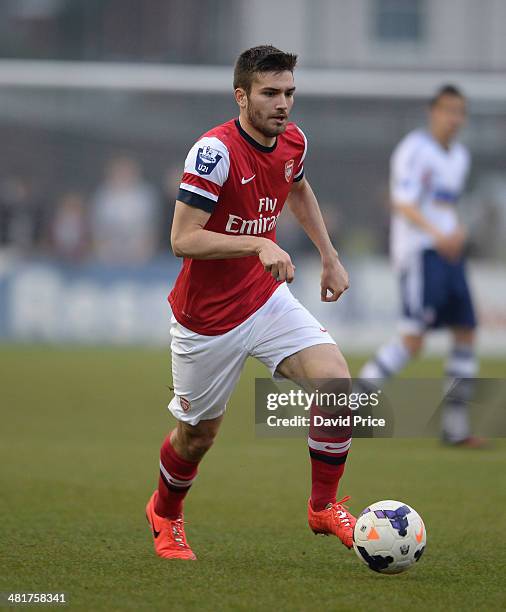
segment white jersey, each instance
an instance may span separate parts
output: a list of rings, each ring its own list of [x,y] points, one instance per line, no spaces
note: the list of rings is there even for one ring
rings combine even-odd
[[[417,206],[428,221],[444,234],[448,234],[454,231],[458,224],[456,205],[463,191],[470,166],[470,156],[468,150],[461,143],[453,142],[447,151],[426,130],[415,130],[406,135],[396,147],[391,157],[390,192],[392,202],[406,205]],[[395,265],[399,268],[404,267],[414,253],[433,247],[433,238],[396,212],[392,213],[390,241],[391,253]]]

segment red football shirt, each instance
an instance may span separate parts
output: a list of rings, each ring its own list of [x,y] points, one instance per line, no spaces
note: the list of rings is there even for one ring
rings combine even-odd
[[[231,120],[205,133],[191,149],[186,160],[177,200],[212,213],[204,229],[228,235],[252,235],[265,237],[275,241],[277,221],[294,181],[301,180],[304,172],[303,165],[307,144],[304,134],[294,123],[289,123],[285,132],[279,135],[271,148],[258,143],[244,131],[237,120]],[[242,258],[211,260],[185,259],[169,299],[175,318],[185,327],[200,334],[213,335],[223,334],[239,325],[264,304],[280,283],[265,271],[257,255]]]

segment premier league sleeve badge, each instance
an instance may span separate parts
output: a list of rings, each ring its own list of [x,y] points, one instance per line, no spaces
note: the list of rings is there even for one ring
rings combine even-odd
[[[196,158],[195,167],[196,171],[201,175],[209,175],[215,168],[218,164],[222,158],[222,155],[216,150],[207,145],[199,148]]]

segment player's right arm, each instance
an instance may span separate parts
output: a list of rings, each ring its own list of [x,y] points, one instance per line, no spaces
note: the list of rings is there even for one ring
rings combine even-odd
[[[204,229],[210,215],[210,213],[186,204],[180,201],[176,201],[173,224],[171,234],[171,244],[174,254],[178,257],[197,259],[229,259],[257,255],[266,271],[270,272],[276,280],[291,282],[294,277],[294,267],[288,254],[275,243],[267,238],[254,236],[230,236]]]
[[[422,157],[412,136],[410,140],[404,141],[397,149],[392,157],[391,168],[391,191],[392,207],[394,211],[431,236],[434,240],[434,246],[441,255],[449,259],[454,259],[460,256],[466,237],[464,230],[460,228],[451,234],[442,234],[438,228],[427,219],[420,209],[419,204],[424,189],[423,178],[425,169]]]
[[[205,136],[194,145],[186,158],[184,172],[175,208],[171,237],[171,244],[174,254],[178,257],[197,259],[228,259],[257,255],[265,269],[276,279],[289,282],[293,281],[294,268],[289,255],[270,239],[256,236],[232,236],[208,230],[205,227],[215,207],[219,205],[220,190],[227,179],[230,165],[229,152],[225,144],[219,139],[213,136]]]

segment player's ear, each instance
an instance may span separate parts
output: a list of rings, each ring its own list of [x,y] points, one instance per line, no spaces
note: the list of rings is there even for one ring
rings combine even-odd
[[[236,101],[240,108],[241,109],[245,109],[247,105],[247,95],[246,91],[242,88],[236,88],[234,93]]]

